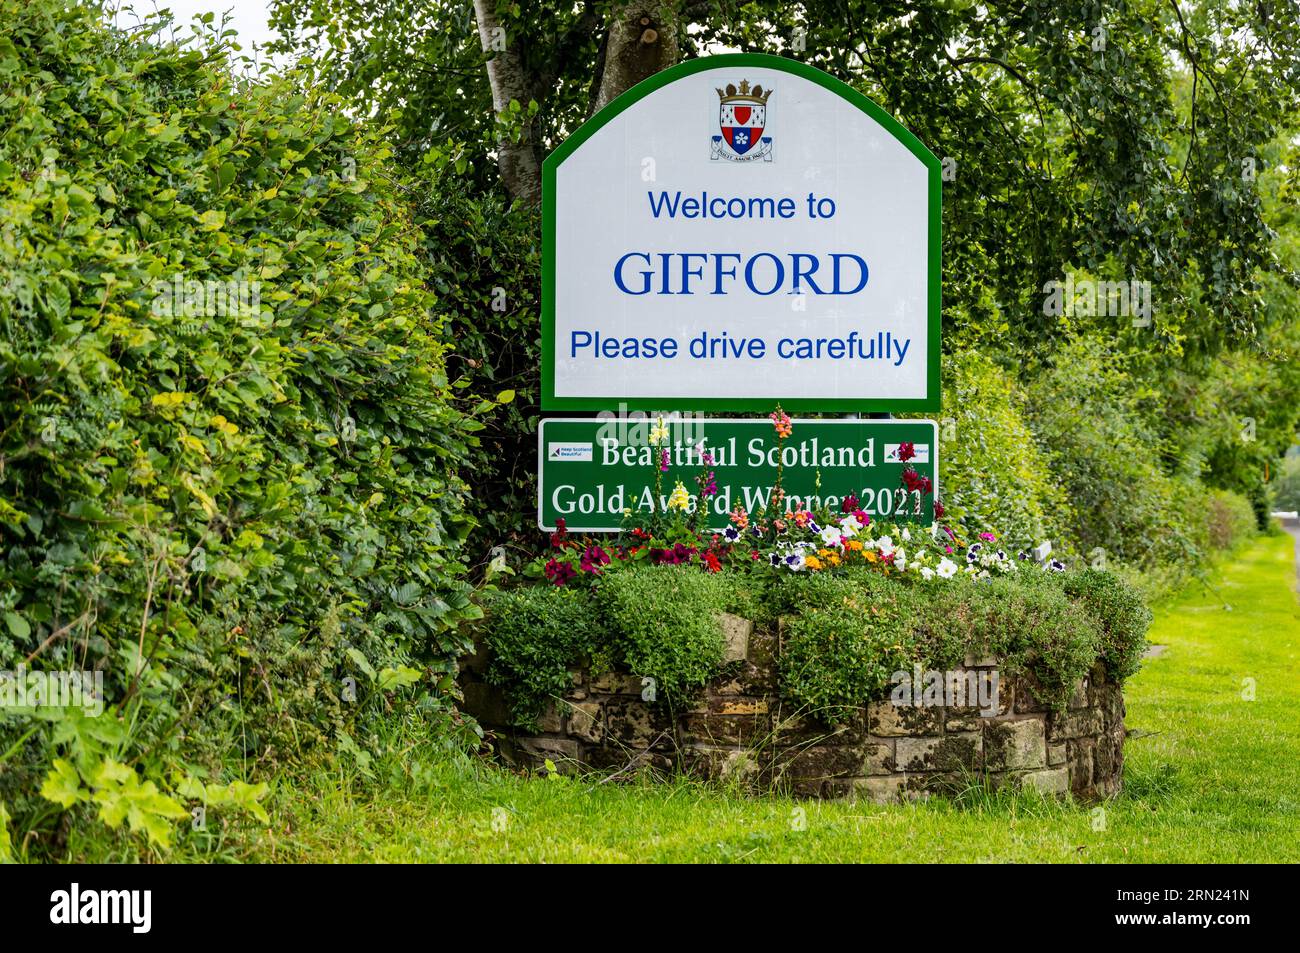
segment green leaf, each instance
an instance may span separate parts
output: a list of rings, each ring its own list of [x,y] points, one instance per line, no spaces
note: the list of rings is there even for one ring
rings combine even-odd
[[[3,613],[4,619],[8,628],[13,636],[20,641],[24,641],[29,637],[31,630],[29,623],[20,615],[16,612],[11,610]]]
[[[377,675],[375,670],[367,658],[356,647],[348,646],[345,651],[349,658],[351,658],[358,668],[369,677],[371,681],[375,680]]]
[[[82,787],[80,776],[75,767],[65,759],[55,759],[41,786],[41,795],[48,800],[58,804],[66,810],[79,801],[88,799],[89,791]]]
[[[221,210],[214,210],[210,209],[202,213],[199,217],[201,225],[203,231],[215,231],[221,229],[225,223],[226,219],[226,213]]]
[[[11,863],[14,859],[9,824],[12,819],[3,801],[0,801],[0,863]]]

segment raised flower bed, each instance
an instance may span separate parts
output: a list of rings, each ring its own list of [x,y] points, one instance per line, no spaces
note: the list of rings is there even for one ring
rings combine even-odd
[[[1005,547],[993,532],[936,522],[872,519],[851,495],[817,511],[787,506],[778,477],[761,512],[733,511],[727,527],[712,532],[698,519],[714,488],[710,457],[701,451],[696,494],[655,484],[656,512],[627,514],[625,530],[614,537],[575,539],[560,527],[518,582],[491,595],[476,654],[464,662],[461,679],[466,709],[492,730],[500,754],[516,762],[582,766],[625,774],[648,768],[821,796],[862,795],[884,800],[984,781],[1094,798],[1119,790],[1124,732],[1121,684],[1139,665],[1150,615],[1131,588],[1107,572],[1035,560],[1021,547]],[[929,481],[905,468],[902,493],[930,494]],[[790,436],[791,421],[779,411],[771,416],[778,441]],[[652,448],[667,434],[651,432]]]
[[[706,779],[736,781],[757,790],[784,789],[800,796],[861,798],[884,802],[961,788],[981,779],[995,786],[1009,784],[1090,799],[1117,794],[1121,785],[1124,733],[1123,691],[1101,663],[1092,667],[1062,708],[1052,710],[1032,675],[1000,678],[996,706],[990,715],[977,704],[897,705],[887,698],[849,709],[834,727],[783,699],[779,690],[780,631],[754,630],[746,619],[726,618],[728,673],[710,681],[689,706],[679,710],[646,701],[643,677],[573,669],[569,689],[546,704],[533,730],[514,728],[504,692],[483,680],[492,659],[486,645],[461,674],[467,709],[494,731],[500,754],[511,764],[538,768],[548,760],[563,770],[584,768],[626,775],[651,769],[666,777],[679,771]],[[972,659],[952,671],[954,679],[990,681],[997,668],[992,659]]]

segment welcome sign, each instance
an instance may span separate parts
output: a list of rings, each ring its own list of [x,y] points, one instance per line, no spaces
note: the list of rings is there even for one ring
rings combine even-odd
[[[543,409],[661,408],[770,410],[774,404],[809,410],[935,410],[939,405],[940,163],[915,137],[866,98],[827,74],[791,59],[740,53],[690,61],[647,79],[585,123],[544,164]]]

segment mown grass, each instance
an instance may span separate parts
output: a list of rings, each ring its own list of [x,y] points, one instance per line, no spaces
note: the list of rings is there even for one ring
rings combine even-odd
[[[255,834],[249,830],[204,852],[209,859],[297,861],[663,862],[1179,862],[1300,861],[1300,679],[1296,679],[1300,634],[1291,538],[1266,537],[1247,547],[1213,576],[1213,589],[1199,583],[1158,607],[1150,641],[1168,646],[1127,685],[1129,738],[1123,795],[1098,807],[973,789],[958,797],[900,806],[747,797],[724,789],[681,781],[665,785],[605,782],[600,778],[522,778],[486,764],[424,754],[418,742],[396,743],[368,782],[345,773],[316,776],[308,786],[283,786],[276,796],[272,827]],[[1245,679],[1254,679],[1255,701],[1244,699]]]

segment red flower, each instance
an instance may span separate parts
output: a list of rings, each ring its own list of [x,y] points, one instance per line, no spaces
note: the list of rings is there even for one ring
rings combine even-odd
[[[557,549],[564,549],[568,544],[568,535],[566,527],[566,522],[564,518],[559,518],[556,522],[557,530],[550,535],[551,546]]]
[[[585,572],[600,574],[602,566],[610,563],[610,557],[602,547],[593,544],[587,548],[581,559],[581,569]]]
[[[902,473],[902,479],[906,488],[910,492],[920,491],[924,494],[932,493],[932,481],[928,478],[917,473],[912,467],[906,467]]]
[[[898,458],[900,462],[905,462],[915,457],[916,453],[914,443],[910,442],[904,442],[899,445],[898,454]]]
[[[715,553],[709,551],[704,554],[703,559],[706,565],[707,570],[711,572],[719,572],[722,568],[719,560]]]
[[[851,493],[843,499],[841,505],[841,511],[844,513],[851,513],[858,509],[859,503],[858,497]]]
[[[934,502],[934,515],[936,519],[941,519],[945,513],[945,509],[940,501],[936,499]]]
[[[548,561],[544,571],[545,576],[557,586],[563,586],[575,576],[576,572],[571,563],[558,561],[553,558]]]

